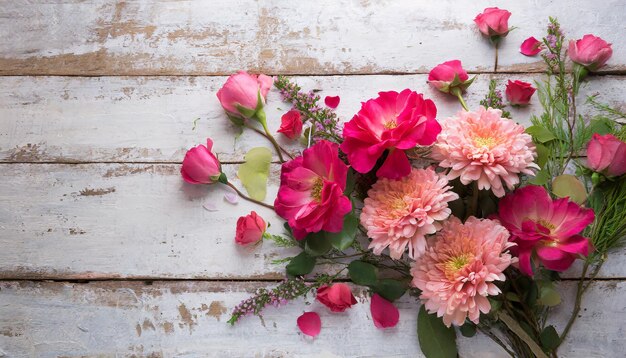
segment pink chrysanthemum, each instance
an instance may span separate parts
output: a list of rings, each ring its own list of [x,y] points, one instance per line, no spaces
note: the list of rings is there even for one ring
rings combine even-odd
[[[399,180],[380,178],[368,192],[360,218],[361,223],[367,230],[367,234],[372,239],[369,248],[373,248],[375,254],[380,255],[385,248],[389,247],[391,257],[395,259],[401,258],[408,244],[410,258],[416,258],[424,252],[426,245],[425,235],[434,234],[441,226],[437,221],[443,220],[449,217],[451,211],[448,207],[448,202],[457,199],[458,195],[452,191],[445,176],[437,174],[432,167],[425,169],[419,169],[413,168],[409,175]]]
[[[511,190],[519,183],[519,173],[535,175],[531,168],[539,169],[537,165],[533,163],[536,154],[531,135],[524,133],[524,127],[509,119],[501,117],[502,112],[496,109],[480,107],[477,112],[461,112],[456,116],[449,118],[441,124],[443,129],[438,138],[433,151],[433,158],[441,161],[439,166],[452,169],[448,175],[450,179],[460,177],[462,183],[466,185],[477,180],[479,189],[492,190],[497,197],[503,197],[505,193],[503,183]]]
[[[429,246],[425,254],[413,264],[411,271],[413,277],[412,284],[423,292],[420,297],[428,313],[436,313],[448,327],[452,324],[461,326],[467,318],[478,324],[480,313],[488,313],[491,307],[487,296],[500,294],[500,290],[492,281],[505,281],[503,272],[514,260],[507,250],[513,243],[508,242],[509,232],[496,221],[471,217],[463,224],[457,217],[452,217],[443,224],[442,230],[433,238],[429,240]]]

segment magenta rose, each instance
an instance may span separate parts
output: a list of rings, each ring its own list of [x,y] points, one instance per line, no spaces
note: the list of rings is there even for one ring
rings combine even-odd
[[[324,285],[317,290],[317,300],[329,308],[333,312],[343,312],[357,302],[351,291],[350,287],[346,284],[342,283],[337,283],[330,286]]]
[[[219,181],[221,175],[222,175],[220,162],[212,152],[212,147],[213,143],[211,139],[207,139],[207,146],[199,145],[196,147],[188,150],[184,158],[181,169],[181,175],[186,182],[193,184],[211,184]]]
[[[290,110],[284,114],[281,118],[281,125],[277,132],[281,133],[291,140],[295,139],[301,136],[302,130],[303,125],[300,112],[296,110]]]
[[[235,242],[240,245],[246,245],[256,243],[262,240],[264,234],[267,227],[266,223],[254,210],[250,214],[240,217],[237,222],[236,231]]]
[[[535,93],[536,89],[529,83],[517,80],[513,81],[509,80],[506,87],[505,93],[508,100],[512,105],[529,105],[532,95]]]
[[[511,15],[509,11],[497,8],[496,6],[484,9],[483,13],[479,14],[475,17],[474,21],[478,27],[480,32],[493,40],[496,40],[507,35],[509,31],[508,21]]]
[[[570,39],[568,53],[572,61],[583,66],[590,71],[594,71],[605,65],[612,55],[612,51],[611,44],[596,36],[589,34],[583,36],[583,38],[575,41]]]
[[[457,60],[451,60],[438,65],[429,72],[428,79],[429,83],[440,91],[446,93],[454,92],[455,87],[464,91],[470,86],[474,79],[470,80],[467,72],[463,69],[461,61]]]
[[[344,194],[347,178],[348,166],[338,157],[338,145],[325,140],[321,140],[311,147],[303,151],[303,155],[283,164],[281,170],[281,181],[275,204],[275,212],[287,221],[293,232],[295,238],[301,240],[309,233],[318,232],[322,230],[335,233],[342,231],[344,216],[352,210],[351,201]]]
[[[227,113],[229,117],[234,123],[241,124],[243,120],[255,117],[262,109],[265,103],[266,97],[273,83],[273,79],[265,75],[251,75],[244,71],[240,71],[230,76],[222,88],[217,92],[217,96],[222,106]]]
[[[587,166],[595,172],[599,172],[611,177],[620,176],[626,173],[626,143],[621,141],[611,134],[601,135],[595,133],[589,142],[587,148]]]

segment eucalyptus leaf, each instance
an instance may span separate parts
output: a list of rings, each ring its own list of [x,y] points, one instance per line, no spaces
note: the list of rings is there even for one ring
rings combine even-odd
[[[351,246],[356,236],[358,227],[359,221],[354,213],[350,213],[344,217],[343,228],[341,232],[337,233],[326,233],[325,235],[327,239],[332,245],[336,249],[341,251],[345,250]]]
[[[315,268],[316,258],[312,257],[305,252],[303,252],[293,258],[286,267],[287,274],[293,276],[298,276],[305,275],[311,272]]]
[[[364,262],[362,261],[356,260],[351,262],[348,266],[348,272],[350,278],[355,284],[365,286],[373,286],[377,283],[378,279],[378,271],[377,267],[369,263]]]
[[[540,340],[542,347],[549,351],[551,351],[555,349],[559,346],[560,340],[559,336],[554,326],[551,325],[544,328],[540,335]]]
[[[245,162],[241,164],[238,170],[238,176],[251,198],[261,201],[265,199],[266,195],[270,164],[272,156],[271,152],[268,148],[262,147],[256,147],[247,152],[245,156]]]
[[[373,287],[372,285],[372,290],[377,293],[384,298],[389,301],[393,301],[402,297],[408,288],[408,282],[395,279],[380,279]]]
[[[579,204],[584,203],[587,197],[587,193],[584,184],[577,178],[574,175],[566,174],[555,177],[552,183],[552,191],[556,196],[561,198],[568,197],[573,201]]]
[[[306,238],[305,250],[309,255],[314,256],[320,256],[326,254],[332,247],[331,241],[327,238],[325,232],[321,231],[321,232],[309,234]]]
[[[434,314],[428,314],[422,304],[418,316],[417,333],[420,347],[422,351],[427,358],[456,358],[458,354],[456,343],[456,331],[451,327],[446,327],[441,319]]]
[[[550,307],[555,306],[561,303],[561,297],[558,291],[551,285],[542,286],[540,289],[539,301],[542,305]]]

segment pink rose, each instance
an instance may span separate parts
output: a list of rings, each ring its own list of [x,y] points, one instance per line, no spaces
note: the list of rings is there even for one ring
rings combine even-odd
[[[275,204],[275,212],[287,221],[293,232],[295,238],[301,240],[309,233],[318,232],[322,230],[335,233],[342,231],[344,216],[352,210],[351,201],[343,194],[346,186],[348,167],[339,157],[337,144],[322,140],[304,151],[303,155],[283,164],[281,170],[281,180]]]
[[[620,176],[626,173],[626,144],[610,134],[602,135],[595,133],[589,142],[587,148],[587,166],[594,171],[604,173],[608,176]]]
[[[599,37],[589,34],[583,36],[583,38],[575,41],[570,39],[569,46],[569,55],[572,61],[581,65],[588,69],[590,71],[594,71],[605,65],[612,55],[612,50],[611,45]]]
[[[183,161],[181,169],[181,175],[186,182],[193,184],[211,184],[219,181],[221,174],[221,166],[219,161],[216,156],[212,153],[212,147],[213,143],[211,139],[207,139],[207,146],[199,145],[196,147],[188,150]]]
[[[505,90],[506,96],[509,102],[513,105],[529,105],[532,95],[535,93],[536,89],[529,83],[517,80],[513,81],[509,80]]]
[[[536,55],[540,52],[541,52],[542,43],[535,38],[533,37],[529,37],[521,44],[520,49],[520,53],[521,53],[526,56],[532,56]]]
[[[511,15],[509,11],[497,8],[496,6],[484,9],[483,13],[477,15],[474,21],[482,34],[489,37],[493,40],[496,40],[507,35],[509,31],[508,20]]]
[[[288,138],[293,140],[294,139],[299,138],[302,132],[302,128],[303,124],[301,118],[301,113],[296,110],[290,110],[284,114],[281,118],[281,125],[277,132],[284,134]]]
[[[429,72],[428,81],[429,83],[439,90],[445,93],[450,93],[454,88],[458,88],[462,91],[466,90],[473,81],[469,79],[467,72],[463,69],[461,61],[457,60],[451,60],[438,65]]]
[[[240,217],[237,222],[235,242],[240,245],[246,245],[256,243],[262,240],[264,234],[267,227],[266,223],[254,210],[251,213],[245,216]]]
[[[251,75],[244,71],[240,71],[230,76],[222,88],[217,92],[217,96],[222,106],[227,113],[230,119],[237,124],[242,124],[242,120],[252,118],[262,109],[265,103],[266,97],[273,83],[273,79],[265,75]]]
[[[350,287],[346,284],[342,283],[337,283],[331,286],[323,285],[317,291],[316,299],[329,308],[333,312],[343,312],[357,302],[351,291]]]

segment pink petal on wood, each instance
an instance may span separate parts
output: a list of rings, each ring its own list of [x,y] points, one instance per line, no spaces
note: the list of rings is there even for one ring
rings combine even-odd
[[[312,337],[316,336],[320,333],[321,329],[321,320],[319,315],[315,312],[304,312],[297,320],[297,324],[299,328],[303,333]]]
[[[340,102],[340,97],[338,96],[326,96],[324,100],[325,104],[330,108],[334,109],[337,108]]]

